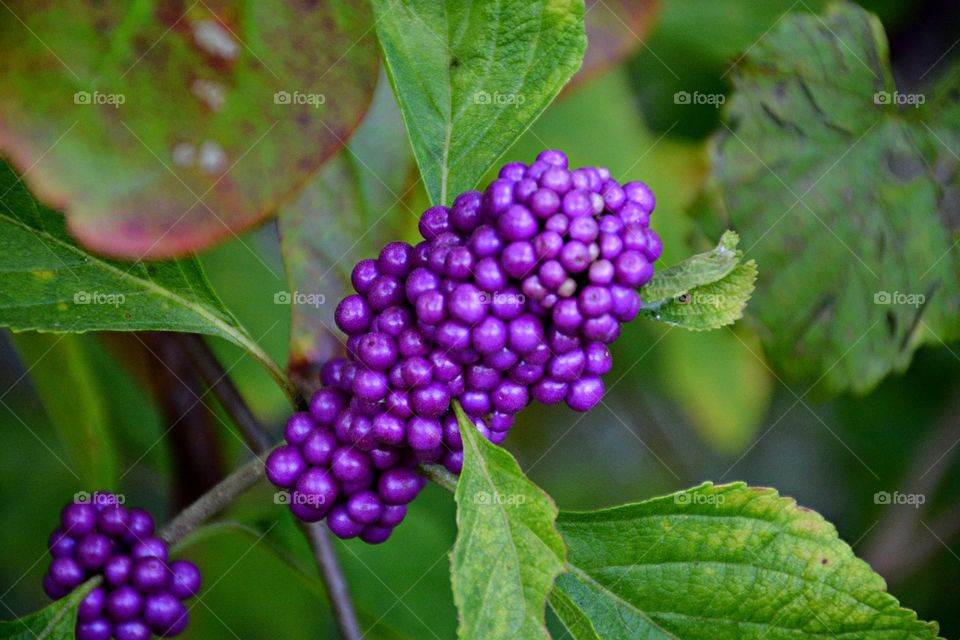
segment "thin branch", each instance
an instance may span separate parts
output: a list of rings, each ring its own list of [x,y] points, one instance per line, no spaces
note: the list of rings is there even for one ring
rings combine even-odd
[[[258,467],[259,475],[263,475],[263,464],[260,458],[265,458],[271,442],[270,437],[256,419],[222,366],[202,337],[191,334],[181,334],[181,343],[201,376],[214,392],[224,409],[237,425],[247,443],[260,457],[242,467],[241,471],[252,464]],[[345,577],[326,528],[322,523],[304,523],[297,521],[311,547],[315,559],[319,567],[338,627],[344,640],[360,640],[363,635],[360,629]],[[221,504],[219,509],[212,510],[216,505],[198,505],[199,501],[188,508],[184,513],[197,506],[196,516],[204,519],[194,522],[194,526],[218,512],[229,502]],[[299,397],[294,405],[301,407],[306,404]],[[181,538],[189,529],[180,533]]]
[[[231,504],[238,496],[258,482],[264,475],[264,456],[256,457],[240,467],[178,514],[175,518],[165,525],[160,532],[160,536],[172,545]]]
[[[202,337],[195,334],[182,333],[178,335],[178,340],[202,379],[211,389],[239,429],[244,439],[255,452],[260,453],[270,448],[272,440],[255,418],[234,384]]]
[[[321,572],[328,596],[332,603],[337,626],[344,640],[362,640],[364,635],[359,627],[349,590],[326,526],[320,523],[306,523],[298,520],[298,525],[307,538]]]
[[[424,464],[417,469],[419,473],[435,483],[452,494],[455,493],[457,484],[457,476],[451,473],[444,466],[429,464]]]

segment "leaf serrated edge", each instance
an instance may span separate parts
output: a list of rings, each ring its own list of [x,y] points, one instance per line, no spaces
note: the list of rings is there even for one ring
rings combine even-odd
[[[784,507],[777,512],[775,519],[763,521],[775,524],[788,516],[794,520],[807,521],[817,526],[830,541],[838,543],[841,550],[856,567],[874,577],[878,584],[878,592],[888,604],[887,609],[875,609],[879,612],[893,613],[905,617],[904,622],[914,626],[920,625],[923,631],[932,633],[935,640],[947,640],[939,635],[939,624],[934,621],[925,621],[920,619],[916,611],[902,606],[898,598],[888,591],[886,580],[872,569],[868,563],[856,555],[850,545],[840,536],[837,527],[816,510],[801,506],[794,497],[781,495],[778,490],[772,487],[751,486],[742,481],[716,485],[708,480],[696,486],[639,502],[605,508],[593,511],[561,511],[558,516],[557,523],[562,535],[564,519],[572,522],[583,521],[584,516],[594,517],[599,514],[625,513],[632,507],[669,502],[675,502],[677,496],[701,491],[710,491],[715,494],[724,493],[746,489],[752,493],[751,502],[761,498],[771,499]],[[611,518],[615,522],[619,518]]]

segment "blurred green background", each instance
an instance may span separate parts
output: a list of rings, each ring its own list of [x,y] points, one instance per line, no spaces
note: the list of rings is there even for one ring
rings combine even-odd
[[[960,495],[960,467],[955,460],[960,423],[960,347],[922,348],[907,373],[889,378],[869,394],[815,402],[805,388],[785,381],[769,367],[749,316],[733,328],[697,335],[637,320],[616,343],[607,404],[584,416],[562,408],[533,407],[524,413],[506,444],[532,479],[549,492],[563,510],[593,509],[642,499],[708,480],[773,486],[834,522],[842,537],[889,578],[892,592],[923,618],[940,621],[944,637],[960,638],[960,525],[954,508]],[[96,454],[117,467],[128,503],[150,508],[161,520],[171,515],[202,481],[195,468],[177,467],[177,439],[162,437],[170,423],[141,342],[128,336],[13,337],[5,332],[0,349],[0,427],[5,435],[0,452],[0,619],[44,606],[39,580],[46,568],[45,541],[61,505],[82,487],[63,463],[84,447],[56,425],[77,416],[101,415],[112,447]],[[542,147],[564,148],[574,165],[605,164],[617,178],[649,182],[659,198],[653,225],[664,239],[664,264],[674,264],[705,245],[687,211],[700,193],[707,170],[705,140],[720,124],[717,108],[674,104],[676,91],[729,92],[725,70],[788,11],[819,11],[825,3],[812,0],[664,0],[644,45],[622,63],[562,96],[504,158],[529,161]],[[181,551],[204,570],[206,586],[184,638],[317,638],[333,628],[309,552],[285,510],[272,504],[271,492],[263,485],[240,500],[229,515],[238,525],[209,528]],[[387,544],[337,543],[370,638],[452,638],[457,617],[449,590],[447,555],[455,536],[453,498],[432,485],[412,506],[410,517]],[[201,255],[207,274],[225,303],[277,361],[286,360],[290,307],[271,303],[275,292],[287,289],[274,222]],[[880,16],[889,35],[895,78],[902,87],[921,87],[918,75],[954,44],[960,20],[955,2],[879,0],[860,3]],[[278,435],[287,412],[285,400],[259,366],[226,343],[210,341],[260,419]],[[215,468],[230,469],[245,458],[245,448],[210,396],[193,405]],[[929,468],[924,509],[875,503],[876,492],[906,491]],[[406,228],[409,237],[427,198],[418,185],[384,223]],[[40,397],[59,397],[60,409],[46,411]],[[43,366],[26,370],[44,352]],[[957,57],[958,47],[940,65]]]

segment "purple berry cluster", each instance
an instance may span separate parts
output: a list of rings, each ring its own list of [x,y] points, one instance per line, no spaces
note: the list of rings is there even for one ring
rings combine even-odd
[[[529,166],[516,162],[506,164],[484,192],[470,191],[457,196],[451,207],[435,206],[425,211],[418,226],[424,240],[415,246],[398,241],[385,245],[377,259],[361,260],[351,274],[356,293],[343,298],[335,312],[337,326],[348,335],[347,356],[327,362],[321,373],[322,388],[312,397],[308,412],[295,414],[286,425],[285,444],[269,455],[266,472],[272,482],[287,492],[292,513],[308,522],[326,518],[330,529],[341,538],[359,537],[372,544],[386,540],[426,481],[413,470],[420,462],[441,463],[454,474],[461,471],[463,455],[460,433],[450,402],[456,399],[484,436],[499,445],[519,413],[532,399],[549,405],[563,401],[576,411],[588,411],[600,401],[605,389],[601,378],[612,366],[608,345],[620,334],[620,324],[634,319],[642,303],[637,289],[649,281],[663,245],[649,226],[655,196],[640,181],[619,185],[604,167],[569,170],[566,154],[548,149]]]
[[[80,602],[77,612],[76,640],[149,640],[153,634],[166,637],[178,636],[188,624],[188,612],[182,601],[195,595],[200,588],[201,578],[198,568],[188,561],[168,562],[167,543],[154,535],[155,525],[152,515],[141,509],[125,509],[111,494],[95,493],[93,501],[71,502],[61,511],[61,525],[51,534],[48,547],[53,560],[43,580],[43,589],[53,599],[63,598],[84,582],[95,576],[102,576],[103,581]]]

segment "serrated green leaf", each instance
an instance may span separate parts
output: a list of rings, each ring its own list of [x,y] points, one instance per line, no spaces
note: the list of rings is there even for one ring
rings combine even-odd
[[[458,536],[451,557],[451,581],[460,619],[457,637],[465,639],[482,638],[486,640],[548,638],[544,620],[545,603],[555,578],[563,569],[564,545],[554,525],[557,509],[551,498],[525,477],[513,457],[507,451],[484,439],[459,407],[455,404],[464,450],[464,464],[456,490]]]
[[[80,333],[90,331],[124,331],[161,330],[199,333],[221,337],[242,347],[262,364],[286,390],[285,375],[222,304],[209,284],[198,261],[194,258],[163,262],[121,262],[92,254],[79,247],[67,233],[62,216],[37,202],[9,166],[0,162],[0,325],[16,332],[29,330],[56,333]]]
[[[32,332],[24,332],[13,335],[13,341],[33,384],[57,432],[69,459],[71,468],[78,475],[81,487],[111,491],[118,491],[116,454],[109,426],[105,399],[107,395],[91,359],[90,346],[82,336],[74,335],[57,336]]]
[[[696,287],[714,282],[723,278],[735,268],[743,255],[738,249],[739,237],[734,231],[726,231],[722,236],[716,248],[710,251],[694,255],[678,264],[657,272],[643,290],[643,298],[652,304],[674,298]]]
[[[704,331],[719,328],[733,323],[742,317],[744,309],[754,289],[757,273],[756,261],[751,260],[737,266],[728,274],[718,281],[697,287],[665,303],[653,310],[644,310],[644,315],[661,322],[695,331]]]
[[[890,372],[905,369],[918,346],[960,336],[960,279],[957,261],[948,254],[954,239],[947,229],[956,198],[937,176],[948,173],[956,185],[957,162],[941,130],[959,128],[958,111],[937,106],[934,96],[898,90],[891,77],[887,42],[880,21],[851,2],[834,3],[824,16],[791,13],[749,49],[732,74],[734,92],[728,102],[724,125],[713,142],[711,184],[712,214],[738,230],[748,251],[771,277],[762,279],[752,308],[763,327],[767,356],[792,379],[810,382],[822,379],[822,394],[847,390],[868,391]]]
[[[720,640],[801,640],[836,637],[864,640],[927,640],[937,638],[938,625],[920,620],[885,591],[885,582],[839,538],[835,528],[818,514],[769,489],[748,487],[742,483],[717,486],[709,484],[635,504],[586,513],[561,513],[557,524],[567,544],[569,572],[558,578],[556,589],[591,620],[600,637],[607,639]],[[580,616],[568,614],[569,602],[554,608],[560,617],[575,624]]]
[[[511,0],[495,3],[467,3],[456,0],[373,0],[377,30],[387,68],[431,202],[445,205],[460,192],[473,188],[483,175],[540,114],[581,64],[586,44],[583,21],[583,0]]]
[[[645,301],[641,313],[645,317],[690,330],[699,331],[710,330],[731,324],[742,317],[743,310],[753,291],[757,273],[756,263],[752,260],[741,264],[742,252],[736,249],[740,238],[735,232],[728,231],[723,234],[717,247],[711,251],[695,255],[680,263],[657,273],[642,292]]]
[[[91,580],[76,589],[69,595],[28,616],[11,621],[0,621],[0,640],[71,640],[75,638],[76,615],[78,603],[95,587],[98,580]]]

